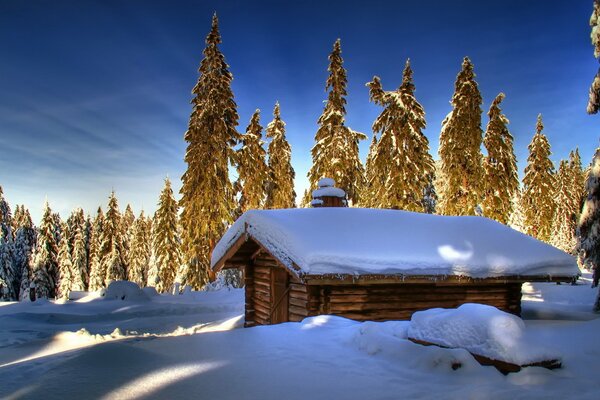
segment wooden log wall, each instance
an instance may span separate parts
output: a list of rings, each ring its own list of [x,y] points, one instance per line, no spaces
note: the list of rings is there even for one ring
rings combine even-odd
[[[449,308],[454,308],[466,303],[478,303],[494,306],[502,310],[520,316],[521,308],[521,284],[516,283],[506,284],[484,284],[470,283],[464,285],[406,284],[380,285],[348,285],[308,286],[308,293],[314,293],[308,299],[307,315],[326,314],[333,314],[360,321],[371,320],[375,321],[392,320],[409,320],[414,312],[436,307]],[[317,312],[310,307],[317,305]]]

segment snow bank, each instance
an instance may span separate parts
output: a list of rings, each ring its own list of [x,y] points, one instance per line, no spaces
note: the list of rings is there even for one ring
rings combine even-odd
[[[539,345],[526,334],[524,322],[517,316],[501,311],[494,307],[480,304],[465,304],[456,309],[444,309],[438,308],[414,313],[411,319],[407,337],[451,348],[463,348],[474,354],[480,355],[493,359],[521,365],[550,360],[560,360],[561,356],[557,352]]]
[[[150,301],[150,298],[148,296],[136,283],[128,281],[117,281],[110,283],[105,292],[104,296],[104,300],[116,300],[139,301]]]
[[[297,265],[303,274],[391,274],[414,275],[452,275],[476,277],[480,278],[512,275],[535,276],[576,276],[579,272],[575,259],[564,252],[494,221],[481,217],[452,217],[393,210],[385,210],[350,208],[313,208],[311,209],[253,210],[244,213],[225,234],[214,249],[212,256],[213,266],[240,236],[246,232],[288,266]]]

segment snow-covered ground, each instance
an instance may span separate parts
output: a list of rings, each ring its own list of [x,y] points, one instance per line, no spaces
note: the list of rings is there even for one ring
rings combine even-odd
[[[466,350],[422,346],[406,340],[411,322],[360,323],[337,317],[323,316],[307,319],[303,322],[241,329],[243,322],[243,290],[190,293],[180,296],[141,296],[136,300],[105,300],[92,295],[73,302],[0,303],[0,398],[63,399],[77,398],[88,399],[152,398],[161,399],[383,399],[416,398],[506,399],[555,398],[597,399],[600,392],[600,339],[600,319],[590,311],[596,291],[590,289],[587,274],[578,286],[535,283],[524,287],[524,330],[529,337],[561,357],[564,368],[552,371],[540,368],[526,368],[520,372],[504,376],[493,368],[480,366]]]

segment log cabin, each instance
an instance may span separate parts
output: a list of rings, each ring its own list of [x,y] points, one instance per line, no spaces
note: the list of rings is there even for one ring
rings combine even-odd
[[[521,285],[525,282],[571,282],[578,278],[579,270],[573,257],[551,246],[487,218],[470,216],[456,217],[434,215],[395,210],[348,208],[340,200],[326,199],[316,208],[273,210],[251,210],[242,215],[223,236],[212,253],[211,265],[214,273],[226,268],[240,268],[243,272],[245,287],[245,327],[300,321],[309,316],[332,314],[359,321],[409,320],[414,312],[431,308],[454,308],[466,303],[487,304],[517,315],[521,313]],[[339,207],[328,207],[323,204],[337,204]]]

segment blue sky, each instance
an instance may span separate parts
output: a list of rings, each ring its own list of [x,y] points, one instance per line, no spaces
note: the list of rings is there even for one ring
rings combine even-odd
[[[297,192],[302,194],[311,162],[310,151],[323,105],[328,53],[339,36],[349,80],[347,125],[370,136],[360,147],[363,161],[372,135],[371,124],[381,110],[369,102],[365,83],[377,74],[387,90],[398,87],[405,59],[411,57],[418,99],[425,108],[432,154],[436,159],[440,126],[450,107],[455,78],[464,56],[472,58],[484,101],[483,128],[487,122],[486,112],[492,100],[502,90],[507,96],[502,107],[509,120],[521,173],[526,164],[527,146],[534,132],[537,113],[542,113],[556,164],[578,145],[585,164],[590,161],[599,139],[600,117],[585,114],[588,88],[598,66],[590,46],[588,21],[592,6],[592,0],[481,2],[468,0],[416,2],[392,1],[315,1],[293,2],[257,1],[33,1],[3,0],[0,5],[0,183],[11,206],[26,203],[37,223],[45,197],[64,218],[71,209],[80,206],[92,215],[99,204],[105,206],[109,191],[115,189],[122,209],[130,202],[135,211],[153,212],[165,176],[169,175],[177,191],[185,166],[183,159],[186,144],[183,139],[191,109],[189,104],[213,11],[219,14],[223,50],[234,77],[233,87],[240,117],[239,132],[243,132],[255,108],[261,108],[263,127],[270,121],[274,102],[279,99],[297,176]]]

